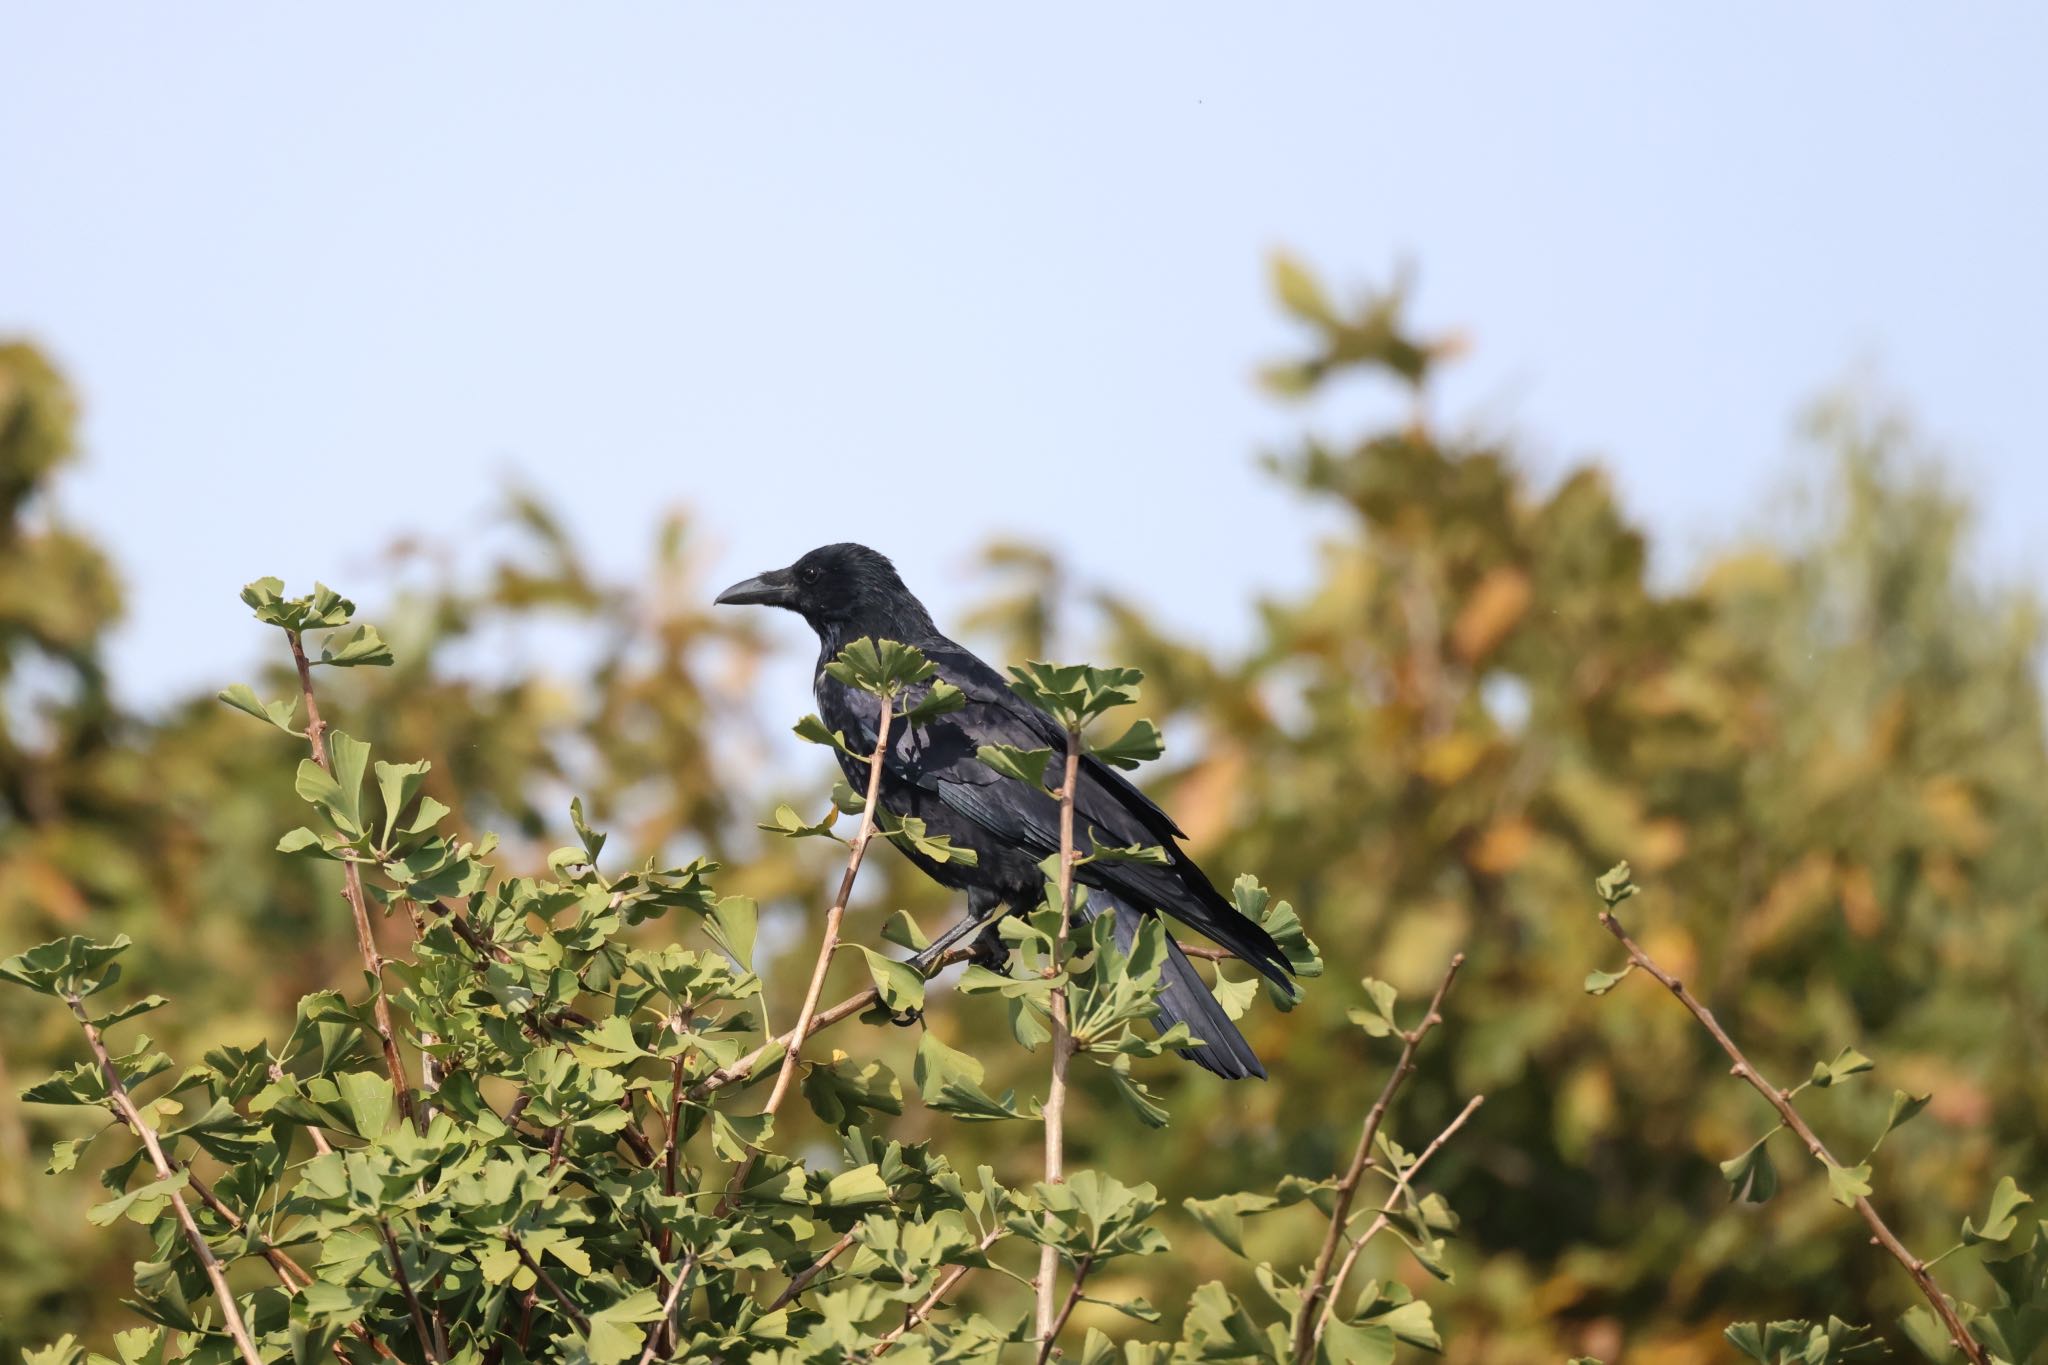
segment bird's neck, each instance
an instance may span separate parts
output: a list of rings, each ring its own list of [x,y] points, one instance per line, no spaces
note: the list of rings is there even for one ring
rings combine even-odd
[[[941,639],[931,618],[915,598],[900,602],[879,603],[843,618],[813,622],[821,644],[820,665],[835,658],[850,643],[863,637],[919,645]]]

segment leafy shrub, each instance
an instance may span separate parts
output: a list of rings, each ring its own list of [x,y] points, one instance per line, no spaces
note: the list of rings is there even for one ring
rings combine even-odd
[[[1012,968],[970,967],[960,990],[1004,999],[1017,1044],[1053,1058],[1044,1101],[986,1090],[983,1062],[924,1031],[911,1080],[922,1106],[959,1124],[1044,1125],[1047,1178],[1024,1186],[949,1160],[944,1139],[908,1142],[890,1135],[906,1104],[902,1081],[879,1061],[805,1047],[818,1031],[856,1016],[875,1028],[922,1022],[927,977],[871,946],[839,942],[841,920],[872,839],[900,840],[938,858],[969,857],[849,791],[816,823],[784,807],[764,830],[849,846],[808,989],[788,1029],[777,1033],[755,960],[756,905],[715,889],[715,862],[611,867],[578,802],[569,808],[576,841],[547,855],[544,874],[512,875],[495,862],[495,840],[453,830],[448,807],[423,790],[430,764],[382,760],[320,712],[313,671],[392,664],[384,637],[329,588],[291,599],[269,578],[242,593],[258,620],[283,632],[300,690],[277,701],[235,685],[220,700],[303,746],[294,789],[314,818],[279,838],[276,855],[335,865],[363,967],[361,991],[307,994],[280,1042],[216,1048],[182,1069],[129,1025],[168,1002],[119,990],[127,940],[60,939],[7,960],[0,976],[68,1007],[91,1056],[27,1090],[29,1101],[108,1111],[111,1123],[55,1145],[50,1171],[67,1173],[102,1136],[126,1135],[90,1221],[138,1223],[152,1238],[129,1302],[147,1325],[116,1335],[110,1360],[503,1362],[508,1361],[993,1361],[1010,1345],[1049,1359],[1078,1302],[1100,1302],[1145,1326],[1119,1353],[1125,1361],[1389,1361],[1398,1343],[1438,1346],[1429,1308],[1396,1283],[1347,1284],[1362,1246],[1387,1232],[1438,1275],[1454,1216],[1415,1177],[1478,1101],[1419,1153],[1397,1145],[1383,1125],[1462,960],[1456,959],[1423,1014],[1404,1028],[1393,988],[1368,980],[1357,1026],[1401,1047],[1346,1169],[1333,1178],[1188,1201],[1191,1216],[1242,1257],[1246,1220],[1297,1207],[1328,1219],[1312,1266],[1258,1265],[1258,1302],[1207,1284],[1173,1323],[1141,1296],[1090,1297],[1091,1275],[1167,1251],[1156,1188],[1060,1161],[1066,1068],[1077,1057],[1103,1066],[1139,1124],[1168,1122],[1139,1065],[1190,1042],[1182,1029],[1150,1034],[1165,941],[1155,919],[1121,950],[1106,917],[1079,929],[1073,869],[1089,857],[1147,857],[1145,848],[1077,854],[1069,832],[1038,913],[1004,923]],[[859,640],[830,667],[912,728],[958,700],[915,649]],[[1072,737],[1136,697],[1135,670],[1018,669],[1018,690],[1059,717]],[[1292,909],[1245,876],[1232,893],[1311,978],[1323,965]],[[784,1100],[797,1091],[838,1137],[830,1150],[800,1148],[777,1131]],[[860,954],[873,984],[824,1007],[826,973],[840,947]],[[1143,721],[1104,748],[1126,766],[1158,748]],[[988,755],[1014,781],[1044,780],[1043,757]],[[385,920],[412,927],[410,951],[386,961],[377,928]],[[890,936],[910,949],[929,942],[915,919],[899,913]],[[1077,1348],[1089,1363],[1120,1356],[1092,1327]],[[33,1358],[68,1365],[85,1354],[69,1336]],[[1254,994],[1219,976],[1218,996],[1236,1015]],[[808,717],[798,733],[841,745]],[[1033,1290],[1030,1314],[1003,1282]],[[1359,1204],[1369,1177],[1387,1193]]]

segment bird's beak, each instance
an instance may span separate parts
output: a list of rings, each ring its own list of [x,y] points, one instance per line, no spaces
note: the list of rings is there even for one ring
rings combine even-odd
[[[793,573],[786,569],[770,571],[734,584],[717,595],[715,605],[765,605],[791,607],[795,605],[795,586]]]

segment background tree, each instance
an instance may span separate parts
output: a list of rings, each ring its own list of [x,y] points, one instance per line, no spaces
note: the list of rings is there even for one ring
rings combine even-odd
[[[1880,1178],[1916,1195],[1893,1221],[1910,1245],[1935,1246],[2006,1170],[2034,1189],[2048,1172],[2048,1099],[2034,1079],[2048,1034],[2038,617],[2031,595],[1966,573],[1966,514],[1907,423],[1855,394],[1821,404],[1807,433],[1831,470],[1774,537],[1729,549],[1674,585],[1650,576],[1648,549],[1594,469],[1537,485],[1504,442],[1438,427],[1425,398],[1450,349],[1411,332],[1398,291],[1339,306],[1303,270],[1282,264],[1276,283],[1307,341],[1267,377],[1285,395],[1342,383],[1379,386],[1400,415],[1352,441],[1310,440],[1272,462],[1277,476],[1348,515],[1308,592],[1259,604],[1257,638],[1230,652],[1159,630],[1135,597],[1084,591],[1048,554],[1005,546],[1002,593],[977,626],[1011,658],[1077,651],[1076,607],[1099,607],[1086,653],[1139,665],[1173,745],[1157,782],[1209,867],[1252,868],[1300,909],[1337,970],[1295,1013],[1246,1020],[1273,1082],[1229,1089],[1174,1072],[1155,1085],[1177,1122],[1158,1134],[1124,1123],[1107,1078],[1077,1074],[1068,1146],[1075,1165],[1148,1172],[1168,1202],[1342,1168],[1356,1134],[1363,1041],[1343,1025],[1365,971],[1426,994],[1455,944],[1467,948],[1453,1035],[1422,1054],[1410,1096],[1415,1132],[1441,1130],[1473,1092],[1490,1099],[1428,1174],[1466,1223],[1436,1302],[1453,1361],[1552,1361],[1569,1352],[1667,1362],[1724,1359],[1730,1319],[1838,1313],[1887,1326],[1915,1297],[1811,1173],[1790,1170],[1770,1204],[1732,1204],[1718,1166],[1754,1140],[1754,1117],[1706,1082],[1726,1068],[1679,1010],[1617,1010],[1580,990],[1607,947],[1583,903],[1590,878],[1626,855],[1649,886],[1638,932],[1777,1076],[1853,1042],[1931,1107],[1879,1153]],[[246,720],[203,698],[142,718],[109,702],[97,648],[120,600],[106,561],[54,515],[51,483],[70,453],[70,398],[33,351],[16,345],[0,360],[0,670],[0,923],[12,945],[75,930],[136,937],[136,973],[180,1000],[163,1041],[227,1036],[354,969],[321,869],[269,855],[291,782],[246,744]],[[400,666],[355,672],[335,694],[382,751],[433,758],[428,790],[466,824],[504,831],[510,860],[543,861],[547,819],[575,789],[634,855],[715,852],[731,866],[721,886],[762,900],[764,949],[790,942],[825,866],[814,844],[756,840],[746,829],[763,721],[746,687],[761,650],[742,622],[712,621],[678,522],[641,587],[598,582],[535,498],[513,500],[509,545],[480,579],[449,573],[420,546],[394,551],[383,624]],[[30,1177],[32,1143],[75,1133],[0,1098],[0,1330],[25,1343],[104,1321],[128,1260]],[[1244,1289],[1249,1265],[1192,1234],[1147,1269],[1144,1293],[1163,1304],[1215,1276]],[[885,911],[941,912],[939,892],[885,855],[846,933],[875,943]],[[73,1046],[70,1022],[0,996],[13,1082]],[[1889,1086],[1829,1090],[1812,1108],[1823,1133],[1881,1127]],[[1282,1261],[1312,1260],[1322,1225],[1286,1216],[1251,1224],[1250,1249]],[[1001,1005],[973,997],[936,1023],[956,1041],[1004,1033]],[[553,669],[479,667],[507,641],[547,632]],[[1027,1084],[1043,1065],[1003,1049],[990,1059],[989,1090]],[[827,784],[823,764],[772,792],[811,810]],[[810,964],[775,955],[769,987],[787,999]],[[1360,1276],[1417,1275],[1377,1248],[1361,1258]],[[909,1036],[883,1038],[883,1056],[909,1069]]]

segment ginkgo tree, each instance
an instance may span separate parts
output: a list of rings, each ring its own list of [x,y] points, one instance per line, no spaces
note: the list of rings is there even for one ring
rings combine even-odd
[[[1348,1283],[1362,1247],[1386,1231],[1436,1275],[1456,1217],[1419,1182],[1424,1164],[1478,1106],[1413,1152],[1390,1136],[1387,1115],[1457,971],[1406,1026],[1392,988],[1367,980],[1356,1025],[1400,1047],[1343,1172],[1189,1201],[1185,1210],[1233,1254],[1246,1257],[1245,1220],[1296,1208],[1327,1220],[1321,1255],[1309,1266],[1258,1265],[1255,1302],[1210,1283],[1172,1313],[1139,1295],[1091,1296],[1093,1277],[1172,1256],[1156,1188],[1109,1171],[1064,1166],[1062,1112],[1068,1063],[1098,1063],[1140,1127],[1171,1122],[1144,1070],[1188,1037],[1151,1030],[1166,940],[1156,916],[1121,946],[1106,915],[1084,925],[1076,869],[1087,857],[1150,859],[1158,850],[1074,848],[1071,758],[1062,783],[1039,754],[989,752],[982,759],[1008,778],[1056,787],[1066,808],[1061,855],[1048,861],[1044,905],[1002,924],[1007,966],[970,965],[958,991],[1004,1001],[1013,1045],[1052,1056],[1045,1095],[990,1094],[981,1060],[924,1028],[907,1089],[948,1123],[1042,1128],[1043,1178],[1012,1180],[949,1160],[946,1125],[917,1141],[900,1134],[907,1088],[852,1027],[924,1026],[937,1001],[927,975],[892,951],[928,947],[924,926],[898,911],[880,944],[843,942],[839,932],[872,839],[898,840],[940,860],[974,855],[880,811],[873,795],[891,727],[915,729],[957,701],[918,651],[890,641],[858,641],[828,667],[883,703],[866,793],[842,789],[819,821],[781,807],[763,829],[847,846],[805,995],[796,1009],[769,1000],[757,968],[756,905],[718,890],[716,862],[618,864],[573,802],[569,841],[531,868],[507,868],[492,836],[462,831],[426,788],[430,764],[378,755],[321,712],[317,670],[392,664],[391,646],[329,588],[295,597],[267,578],[242,594],[256,618],[281,632],[299,688],[279,699],[236,684],[219,696],[270,732],[302,808],[278,813],[276,856],[329,864],[363,969],[354,989],[312,992],[263,1042],[222,1044],[180,1064],[139,1031],[142,1017],[172,1002],[132,989],[122,970],[128,939],[61,938],[6,960],[0,976],[67,1009],[85,1056],[27,1090],[27,1100],[102,1112],[103,1127],[55,1144],[50,1173],[71,1180],[88,1148],[116,1144],[91,1221],[139,1225],[149,1238],[129,1299],[138,1325],[104,1343],[67,1337],[32,1355],[39,1362],[457,1362],[862,1361],[1379,1361],[1440,1344],[1428,1307],[1394,1282]],[[1093,722],[1137,699],[1137,671],[1035,664],[1017,672],[1018,691],[1062,720],[1077,755]],[[1303,978],[1324,968],[1293,907],[1243,875],[1231,889],[1238,908],[1271,931]],[[1158,730],[1141,720],[1094,751],[1126,768],[1159,754]],[[1067,1329],[1083,1301],[1120,1310],[1129,1340]],[[854,952],[871,982],[845,999],[823,1000],[830,966]],[[836,1135],[824,1149],[777,1122],[795,1095]],[[1234,1017],[1256,1006],[1256,988],[1217,976],[1216,994]],[[408,930],[406,951],[385,956],[385,921]],[[798,734],[844,747],[810,718]]]

